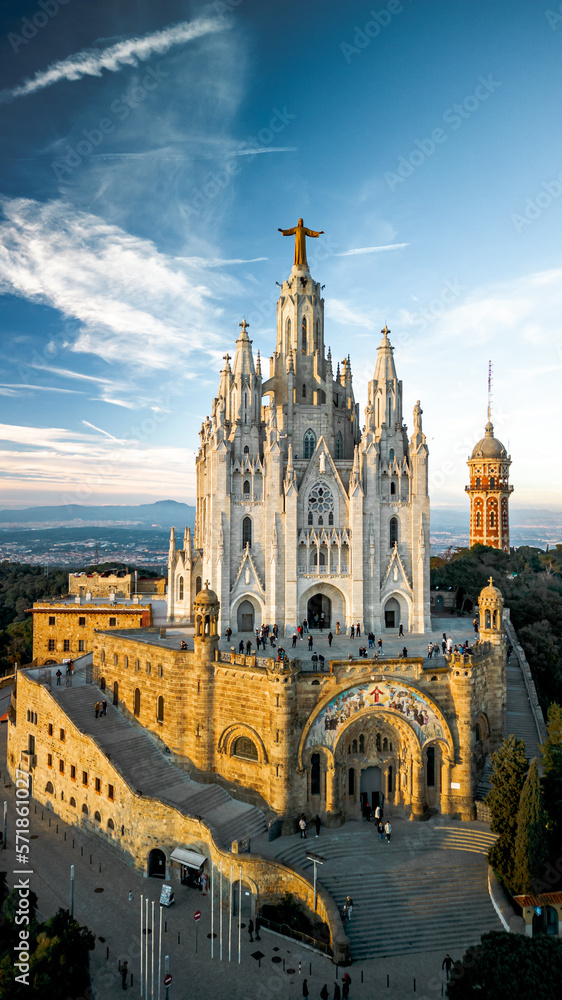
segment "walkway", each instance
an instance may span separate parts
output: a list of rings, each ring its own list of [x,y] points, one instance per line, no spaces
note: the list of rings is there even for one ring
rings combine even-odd
[[[261,810],[249,804],[235,800],[220,785],[199,783],[191,779],[185,771],[178,767],[165,755],[154,737],[128,720],[111,704],[107,709],[107,716],[95,719],[93,708],[96,701],[102,701],[108,692],[102,692],[94,683],[84,686],[68,688],[54,686],[51,693],[79,730],[92,737],[130,787],[148,798],[158,799],[189,816],[200,816],[204,822],[212,828],[217,842],[228,850],[232,841],[257,836],[266,830],[266,822]]]
[[[269,844],[262,838],[254,843],[254,849],[312,873],[313,864],[305,858],[307,850],[320,854],[327,860],[318,870],[318,878],[341,908],[348,894],[353,898],[352,920],[345,925],[354,962],[375,958],[409,955],[422,955],[438,946],[442,951],[457,955],[479,941],[481,934],[490,930],[501,930],[501,925],[488,896],[486,853],[496,838],[483,823],[465,824],[440,818],[424,823],[413,823],[393,815],[391,844],[380,842],[373,823],[348,822],[338,830],[322,830],[318,840],[311,833],[306,841],[294,836],[281,838]]]

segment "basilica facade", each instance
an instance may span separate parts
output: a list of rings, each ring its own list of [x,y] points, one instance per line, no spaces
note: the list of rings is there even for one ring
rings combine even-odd
[[[282,284],[277,305],[277,342],[265,377],[259,353],[254,357],[247,323],[243,321],[233,357],[226,355],[211,413],[201,427],[198,457],[195,535],[185,530],[182,548],[176,549],[174,530],[170,541],[168,591],[169,620],[190,619],[194,599],[206,579],[220,600],[220,631],[251,632],[262,623],[277,624],[282,634],[307,618],[312,626],[343,629],[359,622],[363,629],[379,633],[402,626],[405,633],[429,631],[429,531],[428,452],[419,402],[414,406],[412,435],[404,424],[402,382],[398,380],[388,328],[384,327],[369,388],[363,428],[355,400],[350,357],[336,364],[325,346],[324,303],[320,284],[310,275],[304,237],[320,235],[299,225],[282,233],[295,236],[295,259],[290,275]]]

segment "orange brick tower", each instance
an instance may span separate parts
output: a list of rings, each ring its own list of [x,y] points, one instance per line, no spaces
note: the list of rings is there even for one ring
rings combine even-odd
[[[485,428],[485,436],[476,444],[468,461],[470,484],[464,488],[470,497],[470,546],[482,544],[509,552],[509,518],[508,501],[513,488],[509,483],[509,470],[511,459],[502,443],[494,437],[491,415],[491,364],[490,362],[488,384],[488,421]]]

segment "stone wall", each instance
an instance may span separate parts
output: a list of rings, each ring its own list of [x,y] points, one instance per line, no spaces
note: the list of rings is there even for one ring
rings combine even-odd
[[[15,720],[9,721],[8,740],[8,768],[14,780],[17,766],[28,770],[27,755],[29,734],[35,738],[36,765],[31,767],[33,798],[72,825],[94,831],[127,852],[138,869],[146,872],[149,852],[154,848],[163,850],[170,868],[170,853],[179,846],[200,851],[216,866],[223,862],[223,871],[234,865],[237,881],[241,868],[242,880],[252,886],[255,904],[279,899],[287,892],[293,893],[311,912],[313,908],[313,888],[306,875],[283,864],[257,855],[235,855],[217,846],[211,829],[198,818],[186,815],[157,799],[148,798],[129,786],[124,778],[91,738],[80,732],[44,686],[21,671],[18,676]],[[349,943],[344,933],[337,907],[329,894],[320,886],[318,892],[317,915],[328,924],[335,959],[341,962],[349,958]],[[28,721],[28,712],[37,717],[37,723]],[[87,772],[87,784],[83,784],[83,772]],[[225,878],[225,898],[229,894]],[[101,783],[96,791],[96,777]]]

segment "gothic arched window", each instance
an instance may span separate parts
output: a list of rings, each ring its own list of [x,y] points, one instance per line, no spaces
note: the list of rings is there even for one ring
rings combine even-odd
[[[286,353],[290,349],[291,341],[291,319],[287,317],[285,331],[286,329]]]
[[[309,511],[308,516],[308,525],[313,525],[313,516],[312,511]]]
[[[157,703],[157,721],[162,722],[164,721],[164,700],[163,696],[159,696]]]
[[[389,452],[389,461],[393,461],[395,456],[394,449],[391,448]]]
[[[476,514],[476,527],[479,528],[481,527],[481,514],[479,510]]]
[[[303,383],[302,388],[302,397],[305,398],[307,394],[306,385],[307,384]]]
[[[306,355],[307,349],[307,320],[305,315],[302,319],[301,332],[301,341],[302,353]]]
[[[490,479],[490,485],[489,483],[490,489],[495,489],[495,477],[492,476]]]
[[[480,477],[476,477],[475,484],[475,485],[478,489],[481,485],[481,481]]]
[[[328,523],[331,527],[334,523],[334,518],[333,513],[330,512],[328,516]]]
[[[391,548],[398,543],[398,518],[394,517],[390,519],[389,530],[389,543]]]
[[[246,479],[243,484],[243,495],[245,496],[249,496],[250,494],[250,480]]]
[[[491,528],[495,527],[495,516],[494,511],[491,511],[490,516],[490,526]]]
[[[319,526],[323,525],[323,514],[332,514],[334,509],[334,498],[332,492],[325,482],[318,482],[311,488],[308,499],[309,524],[310,522],[310,515],[319,515],[317,522]]]
[[[241,736],[236,739],[233,746],[232,755],[246,759],[257,761],[258,759],[258,751],[253,741],[249,737]]]
[[[427,751],[427,786],[431,787],[435,786],[435,747],[429,747]]]
[[[183,577],[180,577],[178,583],[178,598],[181,602],[184,598],[184,581]]]
[[[309,428],[304,435],[303,441],[304,459],[310,459],[312,456],[316,447],[316,436],[313,430]]]
[[[339,459],[343,459],[343,440],[342,435],[339,430],[336,435],[335,442],[335,456],[336,460]]]
[[[360,752],[364,752],[364,734],[360,734],[359,739],[359,750]]]
[[[390,487],[390,494],[392,495],[396,495],[396,484],[393,482],[391,482]]]
[[[320,795],[321,768],[321,761],[320,754],[316,753],[311,755],[311,782],[310,791],[311,795]]]
[[[252,544],[252,522],[251,518],[247,516],[243,520],[242,526],[243,530],[243,547],[247,546],[251,548]]]
[[[247,444],[244,448],[244,454],[249,454],[249,447]]]

